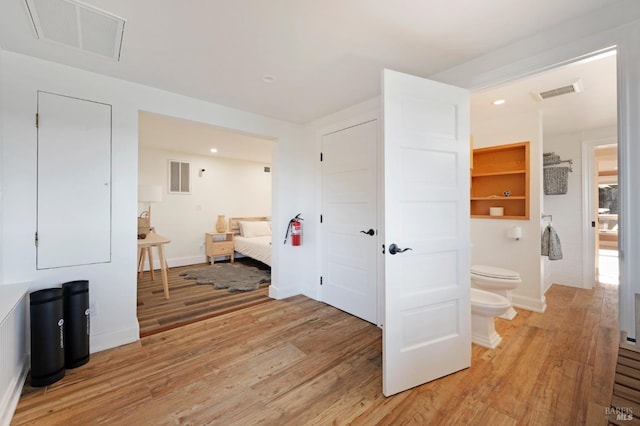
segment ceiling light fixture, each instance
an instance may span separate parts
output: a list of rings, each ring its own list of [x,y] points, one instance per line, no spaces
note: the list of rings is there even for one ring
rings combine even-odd
[[[219,151],[215,148],[211,148],[210,151],[212,153],[216,153]]]
[[[503,99],[499,99],[494,101],[493,100],[493,105],[501,105],[505,104],[506,101]]]
[[[262,77],[263,82],[268,83],[273,83],[275,81],[275,77],[273,75],[269,75],[267,74]]]

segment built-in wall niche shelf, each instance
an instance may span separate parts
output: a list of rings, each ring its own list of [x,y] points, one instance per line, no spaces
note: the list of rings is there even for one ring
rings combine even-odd
[[[470,205],[471,217],[476,218],[507,219],[518,219],[525,220],[529,219],[529,142],[521,142],[512,144],[473,149],[473,168],[471,172],[471,190]],[[490,210],[493,207],[503,208],[503,215],[490,215]]]

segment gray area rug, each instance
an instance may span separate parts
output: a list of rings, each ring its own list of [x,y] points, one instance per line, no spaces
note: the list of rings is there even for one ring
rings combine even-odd
[[[269,270],[261,270],[255,267],[239,264],[224,263],[222,264],[216,264],[204,269],[196,269],[184,271],[180,275],[187,279],[196,279],[198,284],[209,284],[213,285],[214,289],[228,289],[229,292],[241,292],[257,290],[262,283],[269,283],[271,279]]]

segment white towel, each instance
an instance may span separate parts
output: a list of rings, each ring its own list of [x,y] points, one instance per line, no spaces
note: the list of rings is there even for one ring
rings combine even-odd
[[[560,240],[554,228],[549,224],[545,229],[542,235],[541,246],[541,252],[543,256],[548,256],[549,260],[559,260],[563,258],[562,250]]]

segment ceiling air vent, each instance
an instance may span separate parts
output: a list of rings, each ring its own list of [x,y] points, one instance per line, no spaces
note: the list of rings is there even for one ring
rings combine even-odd
[[[563,86],[548,90],[533,93],[533,96],[539,101],[545,100],[549,98],[572,93],[578,93],[583,91],[582,81],[578,80],[574,82]]]
[[[124,19],[80,2],[73,0],[25,0],[26,4],[37,38],[66,46],[119,61],[120,57],[125,23]]]

